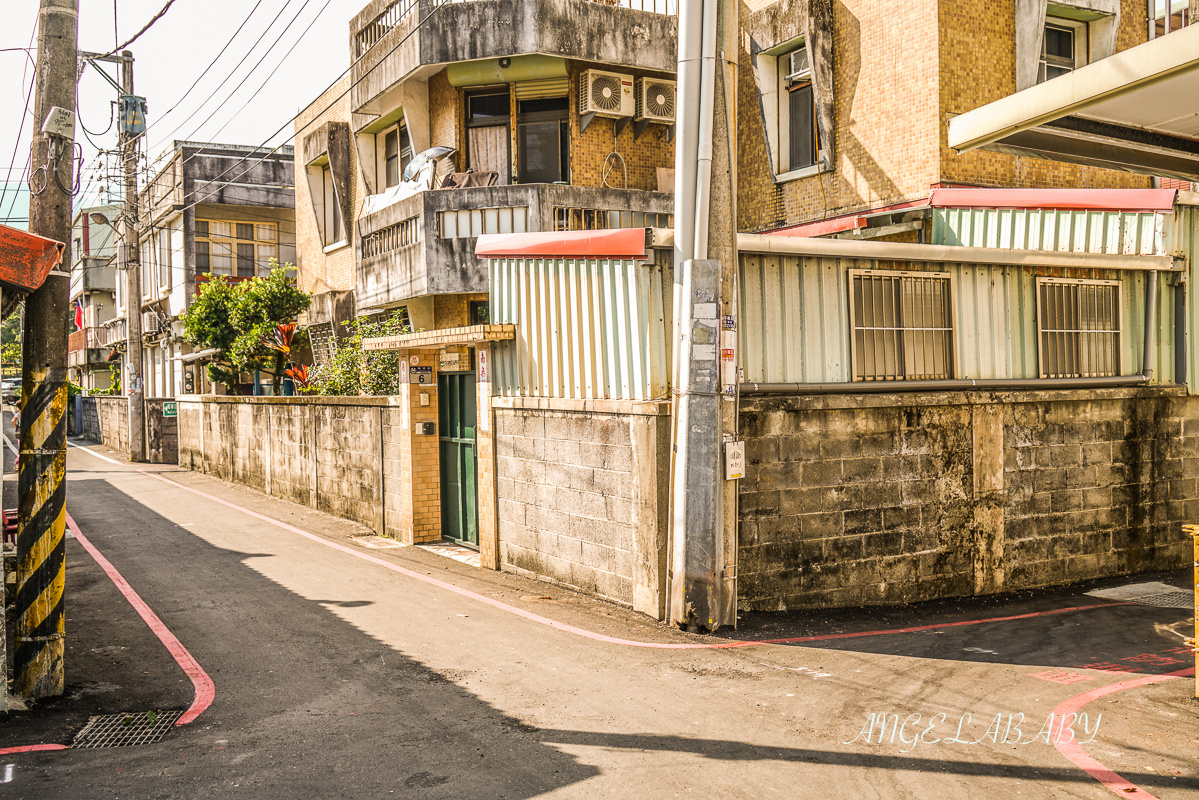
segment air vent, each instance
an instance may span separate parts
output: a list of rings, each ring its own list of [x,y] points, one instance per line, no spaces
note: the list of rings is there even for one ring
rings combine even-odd
[[[811,69],[808,51],[806,45],[788,54],[788,71],[785,79],[790,83],[792,83],[811,80]]]
[[[674,123],[676,114],[676,81],[650,78],[639,78],[637,83],[635,119],[666,123]]]
[[[631,75],[594,70],[587,70],[582,73],[580,80],[580,94],[579,113],[612,118],[631,117],[636,109],[633,94],[633,79]]]

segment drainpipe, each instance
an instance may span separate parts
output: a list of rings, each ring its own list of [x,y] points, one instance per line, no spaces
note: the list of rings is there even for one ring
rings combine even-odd
[[[717,0],[703,0],[703,29],[702,58],[697,66],[702,90],[700,98],[695,187],[695,219],[693,257],[697,259],[708,259],[709,222],[713,155],[713,121],[716,91]]]
[[[1153,377],[1153,366],[1156,340],[1158,272],[1152,269],[1148,274],[1146,284],[1145,311],[1145,326],[1143,346],[1142,371],[1146,382],[1150,382]]]

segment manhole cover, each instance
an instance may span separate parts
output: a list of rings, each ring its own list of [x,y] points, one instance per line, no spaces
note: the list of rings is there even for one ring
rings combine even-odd
[[[1087,592],[1088,596],[1124,601],[1160,607],[1179,608],[1192,608],[1195,604],[1195,596],[1193,592],[1179,589],[1173,586],[1158,582],[1146,582]]]
[[[86,725],[75,737],[71,747],[75,749],[120,747],[155,743],[163,738],[183,712],[177,710],[150,714],[145,712],[114,714],[91,717]]]

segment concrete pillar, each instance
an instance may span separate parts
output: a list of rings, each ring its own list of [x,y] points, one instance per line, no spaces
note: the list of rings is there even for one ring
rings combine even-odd
[[[481,343],[476,350],[477,365],[476,376],[477,400],[477,438],[476,442],[478,494],[478,515],[480,563],[483,568],[499,570],[500,564],[498,517],[498,503],[496,479],[495,421],[491,400],[492,396],[491,379],[491,346]]]

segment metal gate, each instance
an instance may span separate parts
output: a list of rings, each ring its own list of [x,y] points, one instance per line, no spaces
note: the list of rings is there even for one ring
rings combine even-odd
[[[441,373],[438,377],[440,444],[442,537],[472,546],[478,546],[476,450],[476,377],[474,372],[459,373]]]

